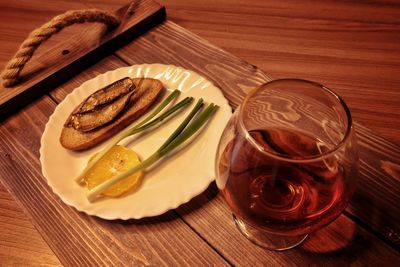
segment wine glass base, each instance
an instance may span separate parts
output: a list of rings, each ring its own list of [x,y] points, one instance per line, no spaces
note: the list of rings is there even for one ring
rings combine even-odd
[[[295,247],[303,242],[307,238],[308,234],[296,236],[285,236],[267,233],[256,228],[246,223],[234,215],[233,216],[234,221],[237,227],[244,236],[252,242],[259,246],[260,246],[269,250],[280,251],[287,250]]]

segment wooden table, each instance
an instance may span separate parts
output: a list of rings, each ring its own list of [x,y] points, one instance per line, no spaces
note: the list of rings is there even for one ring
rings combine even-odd
[[[297,266],[301,265],[330,266],[396,266],[400,259],[400,108],[400,4],[396,1],[355,1],[318,3],[306,1],[197,1],[169,0],[164,2],[167,9],[168,20],[89,68],[2,122],[0,128],[0,266],[98,266],[102,265],[117,266],[166,265],[170,266],[237,265]],[[145,62],[155,62],[179,65],[197,71],[217,84],[227,95],[235,107],[248,89],[274,77],[298,77],[315,80],[331,88],[342,96],[349,105],[355,120],[360,143],[360,184],[351,204],[344,214],[328,227],[314,234],[298,248],[282,253],[266,251],[255,246],[240,235],[232,223],[230,214],[213,183],[203,194],[178,208],[158,217],[127,221],[106,221],[80,213],[61,202],[51,191],[41,173],[39,158],[40,138],[48,118],[62,99],[82,82],[106,71],[120,67]],[[66,10],[93,7],[112,10],[127,2],[99,0],[37,1],[0,1],[0,69],[6,63],[29,32],[53,16]],[[70,31],[55,36],[46,42],[48,47],[69,37]]]

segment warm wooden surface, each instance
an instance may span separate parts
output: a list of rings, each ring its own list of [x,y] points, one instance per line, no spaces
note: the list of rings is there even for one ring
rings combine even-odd
[[[400,78],[399,72],[400,64],[400,3],[396,0],[352,1],[300,1],[294,0],[272,1],[256,0],[252,1],[242,0],[229,1],[225,0],[160,0],[167,8],[167,14],[170,19],[219,47],[258,67],[273,77],[299,77],[314,80],[324,84],[340,94],[349,105],[357,121],[395,142],[400,143]],[[44,23],[50,18],[69,9],[79,9],[92,7],[115,10],[128,1],[124,0],[49,1],[30,0],[8,1],[2,0],[0,4],[0,46],[0,70],[15,52],[18,46],[30,31]],[[67,29],[45,42],[50,46],[60,42],[74,30]],[[25,25],[29,20],[29,28]]]
[[[48,91],[53,89],[56,83],[67,80],[74,75],[78,73],[94,61],[113,51],[122,44],[126,43],[147,30],[158,24],[165,19],[165,10],[163,6],[151,0],[143,0],[132,5],[128,4],[124,5],[117,9],[109,12],[120,23],[113,28],[107,30],[106,24],[98,23],[89,23],[72,25],[72,29],[74,34],[74,38],[66,38],[53,46],[46,50],[46,45],[36,51],[21,72],[18,78],[19,82],[11,87],[4,87],[0,82],[0,118],[6,116],[20,106],[27,103],[26,98],[33,96],[40,96]],[[128,11],[134,8],[135,12]],[[22,15],[22,13],[18,13],[15,15]],[[58,65],[53,63],[58,61]]]
[[[329,87],[341,95],[349,105],[356,120],[366,126],[397,142],[400,142],[400,69],[400,2],[396,0],[350,1],[340,1],[284,0],[276,1],[254,0],[236,0],[232,1],[218,0],[165,0],[169,18],[184,27],[206,39],[212,43],[258,67],[273,77],[299,77],[317,81]]]
[[[214,184],[203,194],[176,210],[156,218],[125,222],[110,222],[88,217],[63,204],[51,191],[40,174],[38,159],[39,139],[45,125],[47,116],[52,113],[57,104],[49,98],[45,97],[32,104],[28,108],[6,121],[0,131],[0,138],[10,140],[2,143],[0,149],[5,153],[0,160],[6,187],[21,203],[32,218],[33,222],[62,264],[69,266],[83,265],[88,260],[95,265],[113,265],[122,266],[128,263],[132,265],[184,265],[199,266],[213,264],[221,266],[230,264],[246,266],[253,264],[278,265],[291,265],[312,264],[330,266],[341,264],[375,265],[382,262],[389,265],[400,256],[390,245],[345,215],[343,215],[328,228],[312,237],[300,247],[285,253],[275,253],[258,248],[246,240],[236,229],[232,223],[230,214],[217,192]],[[166,47],[177,47],[181,38],[192,44],[197,43],[196,49],[187,49],[187,53],[201,65],[192,67],[200,73],[204,67],[201,62],[210,66],[229,57],[220,50],[218,58],[199,61],[203,52],[211,49],[207,44],[198,44],[199,39],[189,35],[187,31],[169,21],[118,52],[118,56],[134,63],[143,61],[144,57],[151,58],[174,64],[178,61],[187,68],[193,61],[183,57],[176,58],[150,51],[162,41]],[[58,103],[78,85],[106,70],[126,65],[126,63],[114,57],[110,56],[52,92],[52,98]],[[234,58],[230,63],[238,67],[225,72],[225,77],[219,85],[235,88],[241,95],[244,82],[249,86],[267,79],[263,74],[249,67]],[[202,72],[216,81],[221,79],[210,71]],[[233,103],[240,101],[236,95],[228,94]],[[27,131],[33,121],[36,126],[34,130]],[[15,181],[9,177],[26,177]],[[31,159],[30,164],[23,165],[27,158]],[[237,76],[238,72],[248,74],[244,76]],[[170,43],[165,43],[167,35]]]
[[[61,266],[59,260],[49,248],[35,228],[15,201],[0,183],[0,229],[0,266],[6,266],[10,265],[17,266],[23,266],[27,264],[34,266]]]
[[[239,234],[231,223],[230,216],[214,185],[203,194],[176,210],[157,218],[126,223],[103,221],[85,216],[64,205],[50,190],[41,176],[38,158],[39,140],[48,116],[68,92],[85,80],[107,70],[128,64],[151,62],[171,63],[194,69],[212,79],[223,89],[239,93],[230,95],[231,103],[238,104],[240,93],[268,79],[266,75],[243,62],[217,50],[205,49],[208,45],[196,46],[201,40],[187,34],[185,30],[169,22],[133,42],[118,52],[116,57],[109,57],[52,92],[52,99],[44,97],[3,123],[0,130],[1,140],[1,179],[13,197],[1,187],[0,222],[6,226],[0,228],[0,264],[9,265],[78,265],[87,257],[95,264],[168,265],[246,265],[263,263],[267,265],[375,265],[379,264],[394,265],[400,257],[396,249],[399,243],[399,205],[400,201],[399,146],[382,139],[368,139],[370,131],[360,125],[358,132],[363,141],[361,145],[362,160],[361,165],[362,185],[347,212],[327,229],[315,235],[299,248],[286,253],[273,253],[256,248]],[[399,65],[399,6],[389,2],[364,4],[359,2],[313,4],[297,1],[242,1],[227,5],[225,1],[183,1],[166,1],[167,12],[170,18],[217,45],[261,68],[273,77],[295,76],[316,80],[329,86],[342,95],[349,104],[357,122],[398,143],[400,139],[399,130]],[[6,61],[29,31],[22,23],[9,21],[20,11],[40,25],[46,18],[68,9],[78,9],[83,5],[115,8],[122,0],[111,4],[106,1],[86,1],[82,3],[68,1],[39,6],[46,11],[30,13],[26,11],[39,8],[34,1],[0,2],[0,36],[8,36],[0,40],[0,66]],[[157,48],[166,45],[168,53],[158,53]],[[23,215],[13,198],[22,206],[27,215]],[[49,44],[63,39],[56,36]],[[60,236],[60,232],[68,233],[68,237]]]

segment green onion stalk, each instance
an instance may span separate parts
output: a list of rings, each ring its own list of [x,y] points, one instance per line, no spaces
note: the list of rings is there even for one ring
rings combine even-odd
[[[113,141],[104,149],[100,152],[95,155],[93,159],[89,162],[85,168],[78,177],[74,180],[79,183],[83,182],[84,177],[91,168],[113,147],[121,141],[127,137],[132,136],[156,125],[161,122],[174,113],[190,104],[194,99],[191,97],[187,97],[182,100],[155,118],[154,117],[158,114],[172,101],[179,96],[180,92],[179,90],[175,90],[170,93],[166,99],[161,103],[144,119],[140,122],[134,126],[123,131],[113,138]]]
[[[195,116],[202,108],[204,104],[202,99],[200,99],[190,113],[178,127],[161,146],[158,150],[149,157],[137,165],[132,167],[128,170],[98,185],[90,190],[87,195],[87,199],[90,201],[94,201],[99,195],[110,187],[122,180],[137,172],[144,170],[174,150],[188,139],[200,129],[213,115],[218,109],[218,107],[212,103],[207,106],[202,112],[195,117]]]

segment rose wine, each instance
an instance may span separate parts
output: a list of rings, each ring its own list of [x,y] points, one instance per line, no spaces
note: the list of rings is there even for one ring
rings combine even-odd
[[[223,150],[218,168],[221,179],[224,183],[218,185],[225,199],[235,215],[251,225],[273,233],[289,235],[298,235],[310,232],[324,226],[340,215],[348,202],[348,192],[345,177],[344,169],[334,155],[327,154],[323,157],[318,157],[330,148],[318,139],[302,132],[275,128],[249,131],[251,139],[238,135]]]

